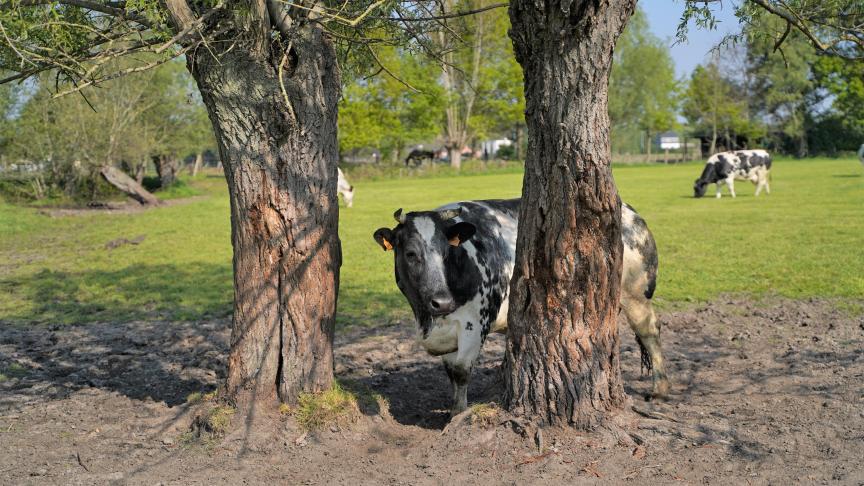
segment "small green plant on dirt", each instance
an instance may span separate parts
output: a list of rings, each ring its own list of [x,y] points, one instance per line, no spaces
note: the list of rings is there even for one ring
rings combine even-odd
[[[192,392],[187,396],[186,403],[192,405],[207,401],[213,400],[217,394],[216,390],[207,393],[199,392]]]
[[[488,426],[493,424],[499,413],[499,410],[496,404],[492,403],[478,403],[470,406],[471,414],[471,425]]]
[[[836,303],[837,308],[842,312],[846,313],[849,317],[856,317],[864,315],[864,302],[838,299],[837,298]]]
[[[279,405],[279,413],[282,415],[288,415],[292,414],[292,409],[289,404],[283,403]]]
[[[236,411],[234,408],[226,405],[216,405],[211,407],[202,407],[201,411],[194,419],[191,428],[191,430],[181,435],[180,440],[182,444],[190,446],[198,442],[206,447],[212,446],[216,443],[216,439],[225,435],[231,423],[231,419]]]
[[[359,413],[358,396],[341,386],[337,380],[330,390],[318,393],[304,393],[299,396],[297,406],[294,411],[294,415],[298,423],[305,429],[310,431],[317,430],[329,425],[341,426],[355,421]]]
[[[231,417],[235,414],[235,409],[231,407],[222,405],[223,406],[216,406],[209,410],[205,419],[207,427],[212,434],[219,436],[224,435],[230,425]]]
[[[23,366],[17,363],[12,363],[2,372],[0,372],[0,382],[6,381],[12,378],[19,378],[23,377],[27,375],[27,369]]]

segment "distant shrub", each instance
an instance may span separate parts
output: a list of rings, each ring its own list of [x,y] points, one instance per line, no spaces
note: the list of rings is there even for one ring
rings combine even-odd
[[[516,145],[510,145],[508,146],[501,146],[496,153],[496,157],[505,160],[515,160],[517,156],[516,149]]]

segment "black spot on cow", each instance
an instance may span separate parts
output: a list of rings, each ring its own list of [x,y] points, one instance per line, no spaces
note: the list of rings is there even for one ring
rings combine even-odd
[[[652,299],[656,288],[656,275],[654,275],[653,278],[650,278],[648,284],[647,288],[644,294],[647,299]]]

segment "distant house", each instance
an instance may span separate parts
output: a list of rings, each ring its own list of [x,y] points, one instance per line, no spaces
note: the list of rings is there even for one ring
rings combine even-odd
[[[680,137],[678,133],[673,131],[669,131],[661,133],[657,136],[657,145],[663,150],[677,150],[682,148],[683,142],[682,137]]]

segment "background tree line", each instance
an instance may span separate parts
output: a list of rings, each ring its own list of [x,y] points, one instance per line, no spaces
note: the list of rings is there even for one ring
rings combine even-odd
[[[667,41],[651,33],[645,14],[638,8],[616,46],[608,91],[613,153],[651,153],[656,134],[670,130],[703,140],[703,152],[761,146],[779,153],[804,156],[855,150],[864,138],[864,70],[861,63],[813,50],[803,33],[790,32],[780,52],[774,52],[772,40],[754,35],[719,49],[685,79],[677,79]],[[195,160],[193,167],[200,167],[203,152],[216,150],[207,114],[191,78],[181,62],[171,62],[132,76],[135,82],[110,81],[76,95],[53,99],[54,80],[47,73],[24,85],[1,85],[0,104],[4,122],[0,128],[0,148],[4,165],[30,161],[42,168],[27,179],[26,194],[37,199],[55,194],[88,201],[111,190],[100,182],[98,168],[110,163],[151,188],[172,184],[183,159]],[[508,137],[516,142],[514,149],[498,155],[521,160],[524,152],[524,102],[522,73],[507,34],[510,24],[506,9],[493,9],[481,15],[459,18],[462,42],[431,36],[445,56],[439,58],[423,55],[416,43],[382,45],[375,52],[380,63],[357,63],[358,68],[345,73],[339,120],[339,149],[342,157],[377,151],[384,162],[398,163],[414,145],[449,149],[451,164],[458,167],[457,155],[465,145],[476,149],[481,140]],[[156,171],[156,178],[144,180],[146,168]],[[452,10],[460,6],[444,2]]]
[[[18,168],[27,175],[29,194],[37,199],[50,196],[86,200],[107,196],[112,189],[101,181],[100,168],[107,165],[119,168],[150,189],[167,187],[175,183],[184,158],[190,158],[190,171],[200,168],[204,151],[215,150],[215,142],[206,112],[184,66],[178,62],[169,62],[157,68],[132,75],[133,82],[110,81],[97,88],[58,98],[53,97],[54,78],[46,73],[26,84],[17,86],[5,85],[1,94],[4,122],[0,128],[3,164],[8,168]],[[148,168],[157,176],[144,180]]]
[[[864,139],[864,70],[861,63],[814,50],[802,33],[793,30],[784,40],[782,50],[774,50],[775,39],[753,34],[718,48],[686,78],[677,79],[668,41],[652,34],[645,13],[638,7],[616,45],[609,87],[609,114],[612,122],[612,153],[650,153],[656,149],[656,135],[669,130],[702,140],[705,155],[721,150],[760,147],[799,157],[856,150]],[[477,149],[481,140],[506,137],[516,140],[517,151],[506,155],[519,158],[524,140],[524,102],[522,75],[506,35],[510,23],[504,10],[487,13],[483,25],[465,27],[476,37],[453,46],[449,72],[444,70],[441,62],[412,53],[411,48],[390,46],[378,54],[395,76],[362,72],[346,78],[339,120],[340,149],[343,156],[363,151],[380,151],[383,161],[397,162],[412,145],[451,149],[460,143]],[[776,24],[780,21],[768,17],[761,22]],[[482,58],[478,67],[471,63]]]

